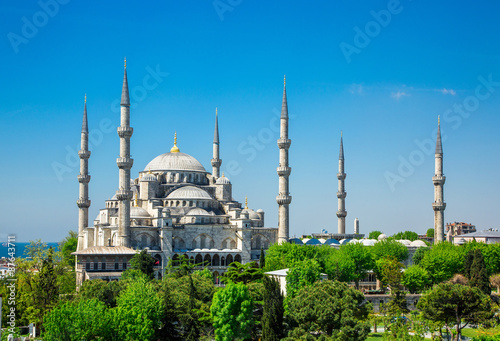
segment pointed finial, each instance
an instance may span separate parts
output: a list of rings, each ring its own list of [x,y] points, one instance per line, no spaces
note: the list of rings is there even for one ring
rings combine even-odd
[[[216,117],[218,115],[217,106],[216,108]]]
[[[222,177],[225,177],[224,172],[222,172]]]
[[[245,209],[248,209],[248,199],[246,195],[245,200]]]
[[[148,174],[151,174],[151,169],[149,167],[148,172]]]
[[[86,94],[85,92],[85,96],[84,101],[86,105],[87,98]]]
[[[126,56],[124,59],[124,67],[126,70],[127,65],[126,60]]]
[[[341,139],[343,136],[343,131],[341,129]]]
[[[135,194],[135,207],[138,207],[138,196],[136,191]]]
[[[172,153],[176,153],[180,152],[179,148],[177,146],[177,136],[175,131],[174,138],[174,145],[171,149],[170,152]]]
[[[438,125],[440,125],[440,115],[438,115]]]
[[[284,86],[286,86],[286,75],[284,75]]]

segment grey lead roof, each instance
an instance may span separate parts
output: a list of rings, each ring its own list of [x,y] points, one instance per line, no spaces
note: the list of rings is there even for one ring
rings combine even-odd
[[[286,84],[284,84],[283,96],[282,105],[281,114],[281,118],[288,118],[287,98],[286,93]]]
[[[88,133],[88,128],[87,113],[86,96],[85,97],[84,112],[83,117],[82,128],[82,132]]]
[[[343,143],[343,139],[341,134],[340,147],[339,156],[339,160],[344,160],[344,156]]]
[[[436,149],[435,154],[443,154],[442,147],[441,136],[440,123],[438,123],[438,128],[436,144]]]
[[[121,105],[129,106],[130,105],[129,94],[128,83],[126,67],[125,67],[124,71],[124,75],[122,91],[121,100]]]

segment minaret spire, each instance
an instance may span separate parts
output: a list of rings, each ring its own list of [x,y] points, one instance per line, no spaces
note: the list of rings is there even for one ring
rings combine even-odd
[[[117,165],[119,169],[119,188],[116,194],[119,204],[118,246],[130,247],[130,201],[133,195],[130,186],[130,170],[133,164],[133,160],[130,156],[130,139],[133,133],[133,128],[130,127],[130,104],[126,65],[126,60],[125,58],[123,85],[122,88],[121,102],[120,125],[117,129],[118,134],[120,138],[120,156],[117,160]]]
[[[77,177],[79,182],[79,198],[77,202],[79,209],[78,238],[77,250],[81,250],[85,248],[84,241],[84,231],[88,226],[88,209],[90,206],[91,202],[88,195],[88,185],[90,180],[90,176],[88,173],[88,160],[91,153],[88,149],[88,130],[87,111],[86,94],[85,99],[83,118],[81,136],[81,148],[78,153],[80,160],[80,173]]]
[[[280,122],[280,137],[277,142],[279,149],[279,164],[277,171],[279,178],[279,193],[276,199],[279,206],[278,240],[279,243],[288,242],[289,238],[289,205],[291,202],[292,198],[289,194],[289,176],[291,172],[288,162],[288,150],[290,147],[291,141],[288,137],[288,112],[286,90],[286,75],[284,78],[284,84],[282,106]]]
[[[346,198],[345,183],[346,174],[344,171],[344,159],[343,140],[342,131],[341,133],[340,145],[339,160],[339,170],[337,174],[338,182],[338,190],[337,194],[338,202],[338,209],[337,213],[338,221],[338,234],[345,234],[345,220],[347,213],[345,209],[345,196]]]
[[[218,157],[220,156],[219,151],[219,139],[218,120],[218,116],[217,109],[216,107],[215,124],[214,136],[213,145],[213,157],[211,161],[212,167],[212,174],[215,178],[219,178],[220,174],[220,168],[222,160]]]
[[[434,237],[436,243],[444,241],[444,211],[446,207],[446,203],[444,201],[444,185],[446,178],[443,174],[443,156],[440,125],[440,120],[438,115],[438,127],[436,143],[435,160],[435,174],[432,179],[434,186],[434,201],[432,205],[434,212]]]

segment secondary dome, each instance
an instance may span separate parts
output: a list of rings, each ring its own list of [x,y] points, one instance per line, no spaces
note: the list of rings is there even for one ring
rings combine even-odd
[[[130,217],[133,218],[149,218],[151,217],[149,213],[144,209],[140,207],[132,206],[130,212]]]
[[[149,170],[154,171],[187,171],[206,172],[205,168],[204,168],[200,162],[193,157],[187,154],[179,152],[168,152],[170,153],[165,153],[158,156],[148,163],[144,170],[147,171]]]
[[[205,210],[201,208],[194,208],[190,210],[186,215],[191,216],[210,216],[210,214]]]
[[[167,197],[167,199],[212,199],[210,195],[205,191],[204,190],[194,186],[184,186],[178,189],[177,189],[170,193]]]

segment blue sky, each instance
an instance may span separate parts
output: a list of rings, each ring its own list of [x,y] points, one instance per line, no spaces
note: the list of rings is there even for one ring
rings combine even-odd
[[[249,206],[266,210],[266,226],[277,226],[277,173],[278,157],[276,119],[281,107],[283,77],[286,73],[292,145],[290,151],[291,235],[337,230],[337,174],[339,139],[343,130],[347,174],[346,185],[347,231],[352,231],[354,218],[359,218],[362,234],[377,229],[389,234],[408,229],[423,233],[433,225],[433,152],[438,114],[442,117],[446,203],[445,222],[466,221],[483,228],[499,227],[499,169],[500,47],[498,43],[500,8],[499,2],[463,3],[448,1],[256,1],[241,0],[143,2],[138,1],[93,3],[73,0],[47,0],[28,2],[5,0],[0,4],[0,152],[1,158],[0,239],[13,232],[20,242],[40,238],[46,241],[60,241],[70,229],[77,229],[78,163],[76,155],[79,145],[84,96],[87,92],[91,144],[90,221],[118,187],[118,138],[115,128],[120,124],[117,103],[122,89],[123,59],[126,55],[132,105],[131,121],[134,131],[131,143],[134,178],[152,158],[170,150],[176,130],[180,149],[198,159],[209,171],[210,165],[215,107],[219,109],[222,168],[232,181],[234,198],[242,202],[248,195]]]

